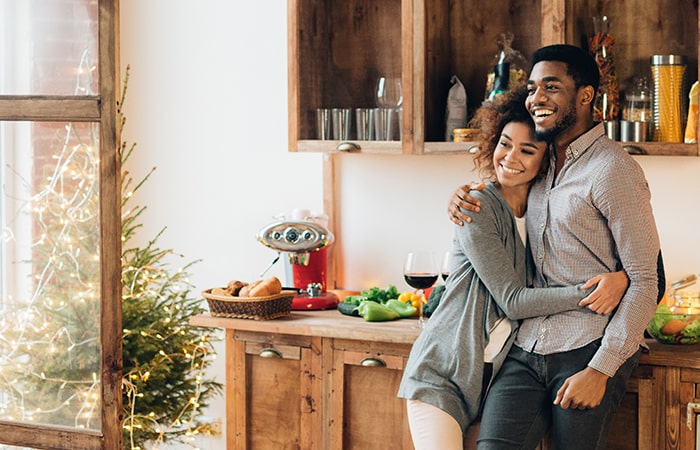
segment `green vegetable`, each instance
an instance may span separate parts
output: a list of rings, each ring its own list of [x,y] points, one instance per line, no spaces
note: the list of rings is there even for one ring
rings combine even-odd
[[[396,299],[389,299],[385,304],[386,307],[395,311],[401,318],[412,317],[417,312],[417,308],[416,308],[409,303],[403,302]]]
[[[353,295],[349,296],[346,296],[343,301],[343,303],[346,303],[351,304],[355,306],[359,305],[363,300],[367,300],[366,296],[360,295]]]
[[[442,284],[435,287],[431,290],[430,295],[425,305],[422,306],[423,313],[426,317],[430,317],[437,307],[445,290],[445,285]]]
[[[400,293],[395,285],[389,285],[386,289],[382,289],[378,287],[372,287],[368,290],[364,290],[361,292],[361,296],[365,296],[367,300],[379,303],[384,303],[391,299],[398,299]]]
[[[359,313],[357,311],[357,305],[347,302],[343,301],[345,302],[340,302],[337,306],[338,311],[343,314],[353,316],[359,316]]]
[[[396,319],[400,317],[397,312],[377,302],[369,300],[366,300],[361,302],[357,309],[358,314],[364,318],[364,320],[372,322],[379,321],[388,321]]]

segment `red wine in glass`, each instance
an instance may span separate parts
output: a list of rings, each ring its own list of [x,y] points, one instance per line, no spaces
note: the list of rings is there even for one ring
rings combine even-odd
[[[409,285],[415,289],[423,290],[427,288],[432,286],[437,280],[438,276],[437,274],[423,273],[405,273],[404,276],[405,280]]]
[[[432,286],[437,281],[439,274],[439,266],[436,262],[433,254],[429,252],[412,252],[407,255],[405,262],[403,272],[406,283],[415,289],[417,289],[421,299],[419,310],[419,316],[418,327],[422,328],[425,321],[423,314],[423,305],[425,301],[423,294],[423,290]]]
[[[443,256],[443,259],[441,269],[441,275],[443,282],[444,280],[445,282],[449,275],[450,267],[450,252],[446,251]]]

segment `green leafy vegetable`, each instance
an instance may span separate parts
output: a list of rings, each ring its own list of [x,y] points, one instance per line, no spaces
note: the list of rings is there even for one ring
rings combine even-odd
[[[371,301],[382,304],[386,302],[391,299],[396,299],[399,297],[400,293],[395,285],[390,285],[385,289],[383,289],[375,286],[361,292],[361,296],[365,296],[366,300]]]

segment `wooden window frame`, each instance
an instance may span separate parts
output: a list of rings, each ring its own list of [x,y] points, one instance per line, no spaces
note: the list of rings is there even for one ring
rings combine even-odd
[[[0,442],[10,445],[37,448],[66,449],[122,449],[122,366],[121,255],[121,165],[118,102],[121,89],[120,75],[119,28],[119,0],[98,0],[99,72],[99,95],[79,97],[50,95],[0,95],[0,121],[55,121],[98,122],[100,126],[100,206],[101,248],[100,252],[101,274],[100,326],[101,348],[101,427],[99,431],[34,424],[0,421]]]

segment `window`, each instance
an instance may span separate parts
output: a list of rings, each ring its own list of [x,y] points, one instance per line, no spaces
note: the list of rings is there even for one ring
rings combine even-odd
[[[39,448],[121,448],[121,278],[119,138],[116,106],[119,91],[117,25],[118,0],[0,0],[0,444]]]

